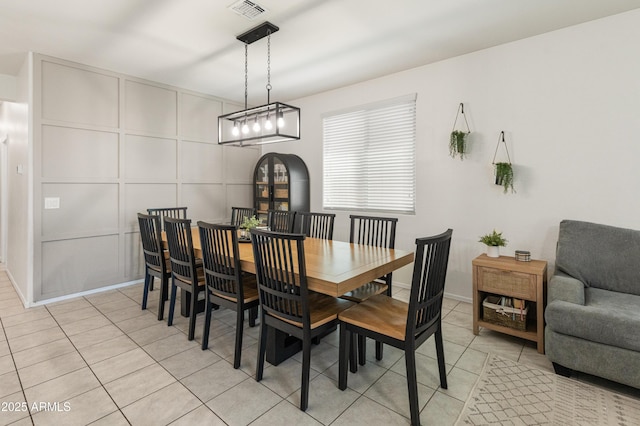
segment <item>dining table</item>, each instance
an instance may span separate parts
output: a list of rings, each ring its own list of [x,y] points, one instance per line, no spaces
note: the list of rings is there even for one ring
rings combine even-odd
[[[356,289],[361,286],[413,262],[414,256],[413,251],[409,251],[331,240],[320,239],[307,237],[304,241],[305,261],[307,280],[309,290],[337,297]],[[282,333],[273,333],[268,336],[267,361],[274,365],[278,364],[300,350],[299,340]],[[239,247],[240,265],[243,272],[255,274],[256,270],[252,246],[250,240],[239,239]],[[198,227],[191,227],[192,239],[195,258],[202,258],[202,252]],[[189,293],[183,292],[182,297],[182,312],[187,306],[186,300]],[[163,240],[167,240],[163,232]]]

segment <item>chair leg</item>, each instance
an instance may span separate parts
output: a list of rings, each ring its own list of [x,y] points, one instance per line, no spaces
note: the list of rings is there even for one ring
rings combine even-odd
[[[348,375],[347,370],[347,364],[350,358],[350,348],[352,341],[350,338],[350,332],[346,328],[346,324],[342,323],[340,324],[339,339],[339,379],[338,386],[340,390],[345,390],[347,386]]]
[[[176,295],[177,287],[174,283],[171,283],[171,292],[169,304],[168,322],[168,326],[171,326],[173,322],[173,319],[175,308]]]
[[[188,338],[189,341],[194,340],[195,333],[196,315],[197,292],[193,291],[191,294],[189,323],[189,327]]]
[[[303,351],[302,374],[302,384],[301,391],[300,410],[305,412],[308,407],[309,392],[310,372],[311,342],[310,336],[306,336],[303,340]]]
[[[359,364],[361,365],[365,365],[366,363],[366,336],[358,335],[358,356]]]
[[[149,291],[153,291],[154,289],[154,278],[155,277],[151,276],[149,287]]]
[[[264,310],[261,314],[260,319],[259,345],[258,350],[258,357],[256,367],[256,381],[261,381],[263,376],[264,364],[266,352],[267,334],[267,326],[265,322]]]
[[[161,278],[161,287],[159,300],[158,305],[158,319],[159,321],[163,320],[164,316],[165,301],[167,300],[168,284],[168,279],[164,278]]]
[[[376,348],[375,346],[376,354],[376,359],[379,361],[383,359],[383,343],[381,342],[376,341]]]
[[[408,388],[411,423],[413,425],[420,425],[417,380],[415,358],[415,348],[409,348],[405,350],[405,355],[407,379]]]
[[[204,322],[202,342],[201,349],[205,351],[208,347],[209,334],[210,330],[211,314],[212,307],[208,288],[205,292],[205,317]]]
[[[154,279],[153,278],[148,272],[145,272],[145,278],[144,282],[143,295],[142,303],[141,307],[143,311],[147,309],[147,303],[149,288],[149,282]]]
[[[349,359],[350,369],[351,373],[356,373],[358,369],[357,352],[358,354],[357,347],[357,334],[353,333],[354,332],[349,332],[349,350],[350,354],[349,355]]]
[[[252,308],[249,311],[249,326],[251,327],[255,327],[258,314],[258,308],[257,306]]]
[[[243,337],[244,315],[244,311],[241,306],[236,306],[237,312],[236,337],[235,342],[234,365],[234,370],[240,368]]]
[[[441,328],[440,326],[435,333],[435,338],[436,348],[439,370],[440,381],[442,389],[447,389],[446,367],[445,362],[443,343],[443,340]]]

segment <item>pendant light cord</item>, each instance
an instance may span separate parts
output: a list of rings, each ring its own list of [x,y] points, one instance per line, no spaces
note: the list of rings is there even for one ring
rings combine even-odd
[[[248,44],[245,43],[245,95],[245,102],[244,109],[247,110],[248,104],[247,99],[248,101]]]
[[[267,32],[267,54],[268,52],[267,59],[267,83],[266,87],[267,91],[267,104],[270,104],[270,92],[272,88],[270,81],[270,59],[271,37],[271,32],[269,29]]]

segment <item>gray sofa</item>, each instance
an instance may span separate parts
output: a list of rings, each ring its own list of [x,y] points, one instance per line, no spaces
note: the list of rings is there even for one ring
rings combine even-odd
[[[548,285],[548,301],[545,311],[545,349],[548,359],[553,362],[556,373],[568,376],[575,370],[598,376],[640,389],[640,231],[578,221],[564,220],[560,225],[556,259],[556,270]]]

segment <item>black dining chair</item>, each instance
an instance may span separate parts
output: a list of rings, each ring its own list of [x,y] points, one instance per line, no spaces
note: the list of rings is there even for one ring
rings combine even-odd
[[[306,411],[308,404],[309,390],[311,345],[313,339],[331,330],[336,326],[338,313],[355,304],[351,302],[308,290],[304,249],[305,235],[282,233],[252,229],[251,234],[261,307],[259,347],[255,381],[262,381],[266,351],[268,327],[278,330],[302,340],[302,379],[300,409]]]
[[[191,229],[191,219],[178,219],[169,217],[165,217],[165,229],[169,251],[172,277],[171,284],[171,290],[169,304],[168,325],[172,326],[175,306],[177,286],[178,287],[190,294],[189,325],[188,340],[194,340],[197,310],[196,309],[199,294],[204,291],[205,285],[204,273],[201,265],[197,265],[196,259],[194,253]]]
[[[301,233],[305,234],[307,237],[331,240],[333,239],[333,235],[334,223],[336,215],[328,213],[301,212],[297,214],[300,216],[301,228]]]
[[[420,425],[419,414],[415,351],[423,343],[434,334],[439,371],[440,385],[443,389],[447,388],[446,372],[441,323],[441,312],[451,240],[453,230],[449,229],[442,234],[430,237],[416,239],[416,250],[409,304],[382,294],[376,295],[338,315],[340,323],[339,358],[339,389],[344,390],[347,386],[348,373],[347,369],[350,362],[353,370],[356,362],[350,353],[355,335],[369,337],[403,350],[405,356],[411,421],[412,425]]]
[[[231,221],[231,225],[241,226],[245,218],[250,218],[257,215],[255,208],[241,207],[232,207]]]
[[[349,242],[353,243],[393,249],[395,246],[396,227],[398,219],[390,217],[381,217],[354,215],[350,215],[350,233]],[[389,273],[384,276],[377,279],[341,296],[346,299],[358,303],[360,303],[377,294],[385,294],[392,297],[392,273]],[[366,339],[362,336],[358,336],[358,358],[361,365],[366,364]],[[376,359],[381,360],[383,356],[383,348],[382,343],[376,341]]]
[[[268,210],[267,224],[270,230],[274,232],[279,232],[292,233],[294,229],[296,213],[295,211]]]
[[[156,215],[160,217],[161,227],[162,230],[165,230],[164,218],[166,217],[182,219],[187,219],[187,207],[170,207],[168,208],[148,208],[146,212],[150,215]]]
[[[138,219],[145,263],[145,276],[143,292],[142,307],[143,310],[147,308],[148,292],[153,289],[153,283],[155,278],[159,279],[161,283],[157,317],[158,315],[158,320],[162,320],[164,315],[164,303],[168,298],[168,293],[169,279],[171,275],[170,265],[168,261],[168,252],[163,249],[160,220],[159,216],[155,215],[146,215],[138,212]]]
[[[240,258],[238,244],[237,227],[233,225],[210,224],[200,221],[198,223],[202,253],[204,274],[206,283],[205,300],[205,318],[202,345],[203,350],[207,350],[212,312],[215,306],[223,306],[236,312],[236,332],[234,362],[234,369],[240,368],[244,325],[244,312],[249,309],[249,326],[254,327],[257,316],[259,301],[256,279],[254,274],[243,273],[240,266]]]

